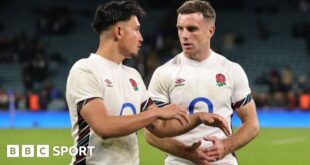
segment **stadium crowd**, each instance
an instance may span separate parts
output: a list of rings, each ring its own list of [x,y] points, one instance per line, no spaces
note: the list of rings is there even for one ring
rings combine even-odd
[[[37,15],[34,27],[36,30],[36,34],[32,36],[24,31],[7,35],[5,32],[9,27],[5,27],[4,20],[0,20],[0,64],[18,64],[22,66],[22,75],[15,75],[22,77],[24,88],[24,92],[15,92],[15,97],[14,101],[17,109],[29,109],[33,111],[42,110],[67,110],[67,106],[64,99],[64,92],[58,87],[53,84],[54,73],[58,66],[63,65],[71,65],[61,51],[56,51],[53,53],[47,53],[46,49],[46,45],[42,42],[42,38],[52,35],[66,35],[74,32],[74,28],[78,25],[74,19],[72,9],[68,6],[58,6],[51,6],[44,9],[33,8],[33,12]],[[310,61],[309,66],[302,75],[296,75],[292,69],[295,66],[277,67],[262,73],[253,83],[255,83],[253,91],[254,98],[258,107],[262,108],[271,107],[281,107],[290,110],[298,108],[304,110],[310,110]],[[124,62],[138,69],[143,77],[146,84],[148,84],[154,70],[160,65],[170,59],[181,50],[179,44],[174,21],[176,17],[175,9],[178,3],[178,0],[171,0],[169,4],[164,0],[153,0],[151,1],[141,1],[141,5],[146,7],[147,10],[165,8],[171,8],[171,12],[161,19],[158,24],[154,25],[156,30],[152,33],[143,36],[144,38],[143,48],[140,55],[137,59]],[[215,51],[219,52],[225,55],[224,51],[233,49],[243,44],[248,38],[238,33],[231,29],[225,33],[215,36],[220,40],[220,44],[215,45]],[[310,23],[306,20],[292,25],[291,26],[292,33],[291,38],[303,38],[306,44],[306,48],[310,57]],[[244,0],[229,2],[223,0],[211,1],[217,10],[234,12],[242,10],[246,8]],[[257,21],[255,26],[257,34],[255,39],[260,40],[267,40],[274,35],[263,22]],[[272,14],[276,13],[280,10],[277,5],[257,5],[252,9],[256,14],[268,13]],[[6,89],[1,87],[4,83],[1,79],[0,86],[0,109],[4,110],[8,110],[10,98]],[[289,1],[297,12],[309,13],[309,0],[300,0],[298,1]],[[254,88],[258,86],[267,86],[267,90],[259,92]],[[0,10],[5,6],[8,1],[0,0]],[[84,11],[84,15],[91,19],[92,15],[86,14],[91,12]]]

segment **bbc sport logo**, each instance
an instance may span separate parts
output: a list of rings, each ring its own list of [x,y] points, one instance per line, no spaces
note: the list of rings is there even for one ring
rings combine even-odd
[[[68,153],[72,156],[81,155],[90,155],[90,157],[93,153],[94,146],[86,146],[88,147],[82,146],[78,147],[74,146],[69,147],[67,146],[54,146],[51,148],[53,152],[50,152],[50,146],[48,145],[7,145],[7,157],[10,158],[19,158],[17,157],[31,158],[38,157],[42,158],[46,158],[50,157],[50,155],[57,157],[58,156],[64,156],[64,154]]]

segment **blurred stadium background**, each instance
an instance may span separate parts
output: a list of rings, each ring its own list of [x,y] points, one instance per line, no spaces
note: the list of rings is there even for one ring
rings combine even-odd
[[[92,15],[97,6],[104,0],[26,0],[0,0],[0,164],[68,164],[70,157],[66,155],[62,157],[40,158],[6,158],[6,144],[44,144],[72,146],[72,141],[70,135],[70,124],[67,107],[64,97],[66,80],[70,67],[78,59],[88,57],[91,52],[95,52],[98,42],[97,36],[90,26]],[[210,0],[217,12],[216,33],[212,41],[212,49],[222,54],[231,60],[239,63],[245,70],[248,76],[256,104],[262,129],[259,137],[246,147],[238,152],[241,164],[257,165],[262,164],[307,164],[310,160],[309,154],[310,138],[310,0],[258,0],[254,1],[236,0],[232,1],[218,0]],[[175,26],[176,22],[176,8],[184,1],[178,0],[140,0],[140,4],[147,10],[147,16],[142,22],[142,31],[144,42],[140,55],[137,59],[126,61],[125,64],[137,68],[147,84],[155,68],[173,57],[180,49]],[[163,164],[164,154],[146,144],[143,138],[143,133],[139,132],[142,165]],[[236,129],[240,123],[234,115],[233,125]]]

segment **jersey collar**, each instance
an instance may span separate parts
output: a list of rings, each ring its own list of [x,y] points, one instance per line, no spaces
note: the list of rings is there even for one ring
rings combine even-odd
[[[200,62],[187,58],[183,53],[183,51],[180,55],[181,57],[181,61],[185,62],[187,64],[194,66],[199,66],[211,63],[212,60],[214,56],[214,52],[211,50],[210,56],[206,59]]]

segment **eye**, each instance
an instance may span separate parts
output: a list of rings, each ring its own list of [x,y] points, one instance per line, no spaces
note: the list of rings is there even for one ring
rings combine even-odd
[[[177,26],[177,30],[180,31],[184,30],[183,29],[183,27]]]
[[[187,27],[187,30],[190,32],[194,32],[198,30],[198,28],[194,26],[191,26]]]

